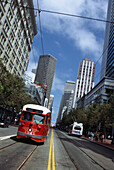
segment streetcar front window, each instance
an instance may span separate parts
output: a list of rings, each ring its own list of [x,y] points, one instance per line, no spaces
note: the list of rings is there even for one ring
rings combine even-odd
[[[39,113],[43,113],[43,111],[42,110],[38,110],[30,108],[26,108],[27,111]]]
[[[44,116],[43,115],[39,115],[35,114],[33,120],[33,122],[41,124],[45,123],[44,122]]]
[[[28,112],[24,112],[26,113],[23,113],[22,120],[28,121],[32,121],[33,114]]]

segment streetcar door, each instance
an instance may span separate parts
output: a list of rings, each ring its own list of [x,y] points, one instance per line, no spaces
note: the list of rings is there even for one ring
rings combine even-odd
[[[24,133],[30,133],[29,129],[31,129],[32,125],[31,121],[32,123],[33,114],[29,112],[22,112],[22,115],[20,119],[19,125],[19,129],[18,130]]]
[[[47,135],[49,130],[49,116],[46,115],[45,120],[45,128],[44,126],[45,135]]]

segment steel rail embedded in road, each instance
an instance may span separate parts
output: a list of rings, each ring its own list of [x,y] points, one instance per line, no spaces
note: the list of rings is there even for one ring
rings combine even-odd
[[[79,168],[77,165],[74,159],[70,156],[69,152],[67,151],[67,148],[65,147],[65,145],[62,140],[59,138],[64,148],[73,164],[76,167],[76,170],[81,170]],[[57,134],[58,135],[58,134]],[[59,136],[58,137],[59,137]]]
[[[17,169],[18,170],[20,170],[25,164],[35,151],[38,147],[39,146],[35,146],[35,147],[32,151],[25,159]]]
[[[86,157],[87,156],[98,165],[104,170],[106,170],[106,168],[105,168],[101,165],[94,159],[82,149],[79,147],[77,148],[84,153],[85,155],[86,153]],[[77,142],[80,146],[84,146],[84,145],[79,143],[79,142],[72,140],[74,139],[69,139],[70,142],[74,144]],[[76,144],[75,146],[77,147]]]
[[[1,151],[17,143],[18,142],[14,142],[14,143],[8,145],[1,148],[0,147],[0,151]]]
[[[76,147],[88,157],[93,161],[94,161],[94,163],[101,167],[103,170],[106,170],[106,168],[105,168],[94,159],[82,149],[81,148],[76,146],[76,142],[77,143],[79,144],[77,145],[83,146],[85,145],[81,144],[78,142],[70,138],[66,139],[73,144],[75,145],[75,147]],[[65,146],[62,140],[63,139],[60,139],[63,145],[71,160],[75,166],[77,170],[79,170],[79,169],[75,162],[72,158],[68,152],[66,147]]]

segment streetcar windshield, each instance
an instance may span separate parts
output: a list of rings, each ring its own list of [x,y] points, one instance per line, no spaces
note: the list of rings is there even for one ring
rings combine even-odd
[[[28,112],[24,112],[26,113],[23,113],[22,120],[28,121],[32,121],[32,118],[33,114]]]
[[[42,115],[34,115],[33,122],[41,124],[45,123],[44,122],[44,116]]]

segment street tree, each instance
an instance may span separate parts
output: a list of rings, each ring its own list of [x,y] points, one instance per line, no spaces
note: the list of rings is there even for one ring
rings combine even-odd
[[[11,107],[13,108],[16,107],[18,108],[21,107],[25,104],[30,103],[37,103],[24,91],[25,85],[23,81],[23,79],[16,75],[12,74],[7,71],[5,66],[4,65],[0,59],[0,76],[1,74],[0,79],[0,105],[4,107],[2,108]]]

